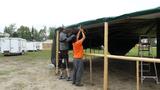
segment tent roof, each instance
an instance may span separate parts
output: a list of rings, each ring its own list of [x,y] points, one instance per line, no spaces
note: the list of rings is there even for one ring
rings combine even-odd
[[[108,46],[110,54],[119,55],[123,55],[125,54],[133,47],[139,42],[139,37],[142,35],[149,35],[150,37],[154,37],[156,36],[157,28],[157,22],[159,22],[160,18],[160,7],[156,8],[147,10],[130,13],[122,15],[115,17],[108,17],[96,19],[78,23],[79,24],[75,24],[68,26],[66,30],[71,31],[74,33],[77,33],[78,31],[77,27],[81,25],[85,30],[87,38],[85,40],[84,44],[84,48],[95,48],[99,47],[104,44],[104,22],[108,22],[109,24],[109,31],[108,36],[109,34]],[[95,42],[97,43],[92,43]]]
[[[96,26],[103,25],[104,22],[108,22],[110,24],[118,23],[119,22],[130,19],[151,19],[160,18],[160,7],[156,7],[158,8],[151,9],[140,11],[135,12],[121,15],[116,17],[106,17],[100,18],[93,20],[86,21],[71,25],[66,28],[76,28],[81,25],[84,27],[89,28],[94,26],[94,27]]]

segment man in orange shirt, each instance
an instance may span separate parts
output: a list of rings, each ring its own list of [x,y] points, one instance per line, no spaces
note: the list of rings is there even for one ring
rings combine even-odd
[[[73,46],[73,55],[74,59],[73,64],[73,75],[72,79],[73,83],[71,84],[75,84],[77,86],[83,86],[82,82],[81,84],[81,80],[83,73],[84,69],[83,58],[83,45],[82,44],[86,37],[85,36],[84,31],[80,26],[80,29],[78,33],[77,34],[76,39],[75,37],[72,44]],[[80,32],[82,34],[82,38],[80,38]]]

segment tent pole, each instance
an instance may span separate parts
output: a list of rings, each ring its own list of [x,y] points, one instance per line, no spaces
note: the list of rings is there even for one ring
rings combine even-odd
[[[92,85],[93,84],[92,71],[92,56],[89,56],[90,68],[90,84]],[[91,54],[91,49],[90,52]]]
[[[59,31],[56,31],[56,74],[58,74],[58,70],[59,58],[58,60],[59,54]]]
[[[139,90],[139,85],[140,87],[139,82],[139,61],[136,61],[136,90]]]
[[[106,21],[104,24],[104,75],[103,86],[103,90],[108,90],[108,58],[107,56],[108,52],[107,54],[108,50],[108,24]]]

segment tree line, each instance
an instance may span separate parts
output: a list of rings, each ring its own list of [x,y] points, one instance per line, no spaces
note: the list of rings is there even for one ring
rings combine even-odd
[[[16,24],[10,24],[9,26],[5,26],[4,31],[4,33],[6,33],[10,34],[10,37],[17,37],[25,39],[28,41],[44,41],[48,39],[52,39],[53,35],[54,32],[56,28],[54,27],[49,27],[48,30],[46,26],[45,25],[42,29],[38,30],[37,29],[33,27],[30,29],[29,27],[21,25],[19,28],[16,28]],[[49,31],[49,35],[47,35],[47,31]]]

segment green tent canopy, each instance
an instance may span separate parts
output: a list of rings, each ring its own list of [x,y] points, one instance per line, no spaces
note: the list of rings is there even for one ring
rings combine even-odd
[[[67,25],[67,30],[73,31],[77,32],[77,27],[81,25],[85,28],[86,33],[86,37],[87,37],[84,43],[84,47],[87,48],[95,48],[99,47],[104,44],[104,22],[108,22],[109,26],[109,51],[111,54],[118,55],[123,55],[127,53],[133,46],[139,42],[139,36],[142,35],[148,35],[152,37],[156,37],[157,28],[158,26],[158,22],[160,22],[160,7],[152,9],[126,14],[120,16],[114,17],[110,17],[100,18],[95,20],[91,20],[83,22],[77,23],[79,24],[75,24],[68,26]]]
[[[93,20],[86,21],[71,25],[66,27],[66,31],[67,30],[76,34],[78,31],[77,26],[78,28],[81,24],[82,25],[86,32],[86,39],[84,43],[83,42],[84,48],[97,48],[101,47],[104,43],[104,22],[108,22],[109,26],[109,42],[108,40],[109,48],[109,52],[110,54],[119,55],[124,55],[133,47],[139,42],[139,36],[142,35],[148,35],[152,37],[157,37],[157,53],[160,59],[160,36],[160,7],[157,7],[157,8],[131,13],[126,14],[115,17],[106,17]],[[54,65],[55,63],[56,47],[56,34],[54,34],[53,39],[52,51],[51,60]],[[70,42],[70,49],[72,49],[72,46]]]

